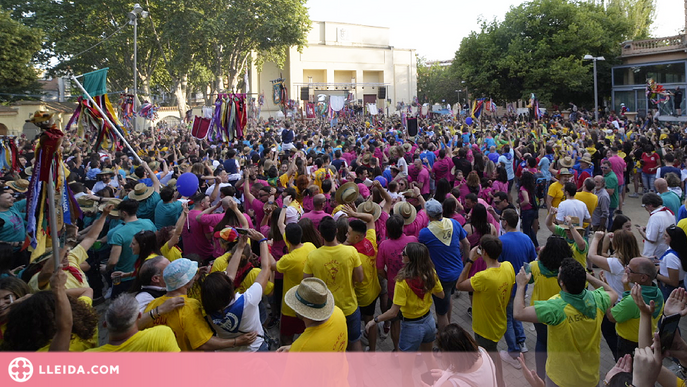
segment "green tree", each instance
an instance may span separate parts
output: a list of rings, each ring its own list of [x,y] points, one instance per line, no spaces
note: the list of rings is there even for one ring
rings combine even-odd
[[[435,61],[429,65],[424,57],[416,56],[417,62],[417,72],[418,98],[421,103],[449,103],[453,104],[458,102],[459,94],[462,101],[465,101],[466,97],[464,86],[450,66]]]
[[[34,66],[33,59],[34,55],[40,50],[42,34],[39,30],[33,29],[11,19],[9,14],[0,8],[0,39],[3,43],[3,47],[0,51],[0,101],[8,101],[13,99],[11,95],[4,94],[39,94],[38,74]]]
[[[619,63],[620,43],[633,36],[633,23],[616,7],[604,7],[593,2],[575,2],[563,0],[534,0],[510,9],[503,22],[483,22],[480,33],[474,32],[463,40],[453,63],[453,69],[459,77],[466,80],[472,95],[490,97],[503,101],[525,99],[533,92],[543,102],[562,103],[575,102],[581,104],[593,102],[593,77],[591,61],[583,61],[583,55],[604,56],[607,61],[597,62],[597,67],[600,95],[610,95],[611,82],[610,67]]]

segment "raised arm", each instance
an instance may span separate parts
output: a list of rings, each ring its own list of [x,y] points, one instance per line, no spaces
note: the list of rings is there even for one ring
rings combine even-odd
[[[108,204],[103,210],[101,216],[96,220],[83,239],[80,244],[86,251],[90,248],[97,239],[99,235],[103,228],[108,216],[113,208],[114,210],[114,205]]]
[[[273,261],[271,254],[269,252],[269,248],[267,239],[264,235],[259,232],[252,229],[248,231],[248,236],[253,240],[259,243],[260,250],[261,266],[261,271],[256,278],[256,282],[260,284],[264,293],[267,287],[270,277],[272,273],[271,268]]]
[[[248,237],[243,235],[239,237],[239,241],[235,248],[234,252],[230,258],[227,267],[225,271],[228,277],[233,281],[235,278],[243,253],[245,247],[247,243]]]
[[[153,185],[154,191],[159,193],[160,189],[160,182],[156,175],[155,174],[149,166],[147,162],[142,162],[142,165],[150,177],[153,183]]]
[[[185,224],[189,213],[188,204],[186,203],[182,203],[182,211],[179,218],[176,223],[174,230],[170,238],[167,242],[169,248],[170,248],[178,244],[181,235],[183,231],[184,224]]]
[[[598,254],[597,250],[599,242],[604,238],[605,234],[603,231],[597,231],[594,235],[594,237],[591,242],[588,257],[589,260],[597,266],[602,269],[610,272],[610,268],[607,258]]]
[[[556,234],[556,227],[553,223],[553,220],[557,212],[557,208],[553,207],[551,207],[549,212],[545,220],[545,224],[550,231],[554,234]]]
[[[59,351],[69,351],[73,319],[70,301],[69,301],[65,287],[67,276],[65,272],[61,269],[53,273],[50,280],[52,292],[55,294],[55,314],[56,332],[50,345],[49,352]]]

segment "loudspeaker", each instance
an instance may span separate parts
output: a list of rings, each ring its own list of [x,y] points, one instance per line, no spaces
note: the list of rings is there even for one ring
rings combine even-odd
[[[301,100],[307,101],[310,99],[309,96],[309,87],[302,87],[301,90]]]
[[[416,136],[418,132],[418,127],[417,118],[408,118],[407,121],[407,125],[408,135],[411,136]]]
[[[386,87],[382,86],[378,88],[378,99],[386,99]]]

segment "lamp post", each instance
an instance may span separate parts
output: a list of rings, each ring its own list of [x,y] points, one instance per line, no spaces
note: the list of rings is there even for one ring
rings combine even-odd
[[[603,56],[595,57],[589,54],[586,54],[583,59],[586,60],[592,60],[593,62],[594,87],[594,91],[595,109],[594,113],[595,121],[598,122],[598,108],[599,110],[598,101],[598,97],[597,74],[597,61],[604,61],[605,59]]]
[[[148,16],[148,12],[143,10],[140,4],[136,3],[132,11],[128,13],[129,20],[129,24],[134,26],[134,48],[133,81],[133,92],[134,96],[133,101],[133,106],[135,113],[138,107],[137,94],[137,20],[139,14],[142,18],[146,18]],[[134,117],[134,131],[138,130],[137,129],[137,117]]]

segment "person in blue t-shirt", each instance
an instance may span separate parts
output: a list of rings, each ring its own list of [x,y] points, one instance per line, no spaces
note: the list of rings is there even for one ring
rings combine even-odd
[[[434,264],[438,276],[446,295],[443,299],[434,297],[435,308],[437,315],[437,322],[440,330],[447,326],[450,322],[452,295],[456,291],[456,282],[463,269],[462,254],[468,254],[470,245],[467,239],[467,233],[456,219],[443,218],[443,205],[433,198],[425,204],[425,211],[429,218],[429,225],[420,231],[418,241],[426,245],[430,253],[430,257]]]
[[[517,273],[524,264],[534,261],[537,257],[535,247],[530,238],[524,233],[517,231],[517,227],[519,219],[518,213],[513,209],[505,209],[501,215],[501,225],[505,232],[500,238],[503,247],[499,260],[501,262],[507,261],[511,263],[516,273]],[[517,285],[515,285],[511,293],[511,298],[506,310],[507,316],[507,329],[505,335],[506,342],[508,349],[507,353],[502,352],[501,357],[509,356],[514,359],[518,358],[520,353],[528,351],[525,345],[526,336],[521,322],[513,318],[513,301],[515,294]]]

